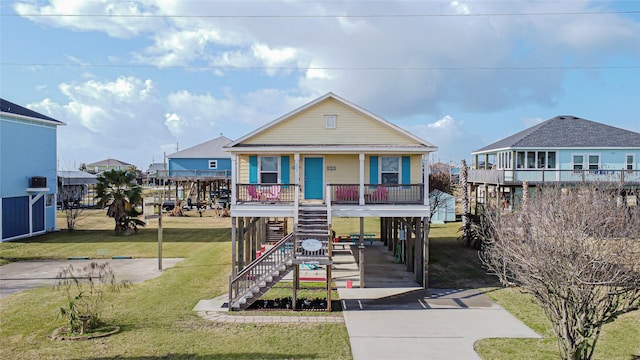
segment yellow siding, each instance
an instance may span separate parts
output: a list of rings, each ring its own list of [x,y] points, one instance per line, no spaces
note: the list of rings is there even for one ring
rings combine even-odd
[[[423,176],[421,156],[419,155],[412,155],[411,158],[411,168],[410,181],[412,184],[416,184],[424,182],[423,181]]]
[[[416,144],[416,141],[383,125],[378,121],[338,102],[330,98],[302,112],[267,129],[253,137],[244,141],[243,144],[309,144],[313,145],[332,144]],[[325,129],[325,115],[337,115],[337,125],[335,129]]]
[[[240,155],[242,156],[238,156],[238,166],[239,170],[237,175],[238,177],[237,183],[245,184],[249,183],[249,156],[247,155]]]
[[[359,183],[359,158],[358,154],[348,154],[342,155],[334,154],[324,155],[325,182],[328,184],[355,184]],[[410,177],[412,185],[423,182],[421,155],[411,155],[411,170]],[[238,155],[238,183],[249,183],[249,155]],[[365,183],[371,183],[370,176],[370,156],[382,156],[380,155],[366,155],[364,163],[364,178]],[[290,161],[290,165],[288,169],[281,169],[281,171],[289,171],[289,180],[291,184],[295,183],[295,164],[293,156],[289,155]],[[304,154],[302,154],[300,161],[300,175],[304,174]],[[301,179],[300,183],[304,183]]]
[[[326,169],[326,182],[330,184],[359,184],[359,157],[356,153],[352,155],[328,155],[325,157]],[[335,170],[327,170],[333,168],[331,167],[335,167]]]

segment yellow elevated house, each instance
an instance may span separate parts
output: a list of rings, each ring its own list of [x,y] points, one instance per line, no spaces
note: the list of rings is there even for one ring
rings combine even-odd
[[[298,279],[300,265],[309,263],[327,265],[327,289],[331,282],[332,247],[331,222],[334,217],[357,217],[362,221],[359,242],[363,245],[362,223],[365,217],[381,217],[380,239],[392,248],[392,243],[400,241],[398,228],[406,228],[406,270],[414,272],[417,283],[426,284],[427,229],[430,212],[428,192],[428,153],[438,150],[435,146],[331,92],[224,146],[232,158],[232,195],[231,199],[233,272],[230,288],[230,309],[244,309],[288,273],[294,270],[294,279]]]

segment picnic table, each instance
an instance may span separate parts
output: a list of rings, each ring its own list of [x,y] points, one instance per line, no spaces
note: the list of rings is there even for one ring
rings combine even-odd
[[[364,242],[365,241],[369,241],[370,245],[373,245],[373,242],[375,234],[367,233],[363,233],[365,234],[362,234]],[[359,233],[353,233],[348,235],[351,237],[352,241],[356,242],[360,237],[361,234]]]

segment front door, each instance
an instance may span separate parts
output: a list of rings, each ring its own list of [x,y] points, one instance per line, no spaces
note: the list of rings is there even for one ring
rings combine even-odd
[[[323,157],[304,157],[304,199],[323,199],[323,185],[324,181],[323,176]]]

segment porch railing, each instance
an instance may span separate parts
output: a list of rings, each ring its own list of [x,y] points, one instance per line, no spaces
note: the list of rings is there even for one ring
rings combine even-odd
[[[521,183],[525,181],[532,183],[557,182],[610,182],[636,184],[640,183],[640,170],[613,170],[609,169],[587,170],[568,170],[546,169],[518,169],[514,170],[508,169],[491,170],[485,169],[471,169],[469,172],[469,181],[492,184],[498,184]]]
[[[290,265],[294,256],[295,237],[292,232],[278,242],[259,257],[249,264],[234,277],[231,280],[229,284],[229,301],[230,306],[239,300],[241,297],[246,296],[262,283],[266,282],[270,282],[268,278],[279,272],[282,268]]]
[[[364,184],[364,204],[424,204],[424,184]],[[360,202],[360,188],[359,184],[328,184],[332,204],[351,204],[358,205]]]
[[[281,203],[294,203],[296,199],[296,194],[298,191],[298,185],[294,184],[236,184],[236,199],[237,203],[268,203],[272,204]]]

